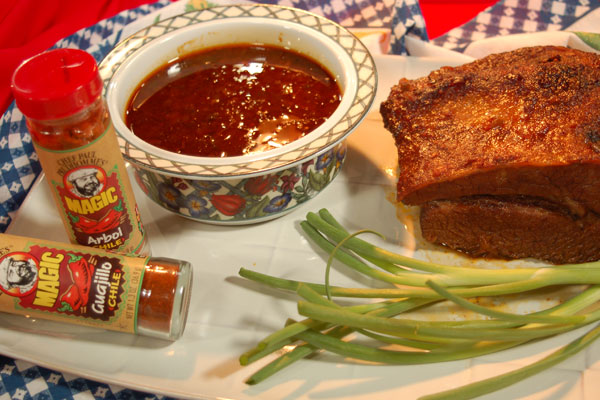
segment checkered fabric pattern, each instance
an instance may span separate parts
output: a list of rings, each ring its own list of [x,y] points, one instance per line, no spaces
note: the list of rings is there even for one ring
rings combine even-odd
[[[558,31],[563,30],[571,25],[576,21],[600,6],[600,2],[596,0],[504,0],[488,8],[473,19],[460,27],[453,29],[446,34],[433,40],[433,44],[457,51],[462,51],[473,41],[491,37],[522,33],[528,33],[544,31]]]
[[[394,6],[391,29],[390,53],[399,55],[408,54],[405,45],[405,37],[410,36],[415,37],[424,41],[428,41],[428,38],[425,23],[421,11],[418,0],[397,0]]]
[[[121,400],[139,399],[150,400],[170,400],[170,398],[162,396],[135,391],[116,386],[96,382],[37,366],[31,363],[0,356],[0,400],[45,400],[58,399],[65,400],[69,399],[78,400],[94,399]]]
[[[260,3],[275,4],[303,9],[323,16],[346,27],[364,28],[365,27],[385,27],[390,26],[395,0],[333,0],[329,1],[315,0],[267,0]]]
[[[12,108],[3,115],[0,127],[0,231],[4,231],[11,220],[11,216],[20,206],[41,169],[22,115],[17,109],[13,112]]]

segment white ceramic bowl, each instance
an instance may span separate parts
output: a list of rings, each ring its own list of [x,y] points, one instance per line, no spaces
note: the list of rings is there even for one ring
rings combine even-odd
[[[374,99],[377,79],[375,65],[366,47],[344,28],[322,17],[298,9],[267,5],[239,5],[216,7],[188,13],[161,21],[127,38],[114,48],[101,63],[100,71],[105,81],[107,102],[125,159],[134,167],[137,181],[146,194],[160,205],[176,213],[199,221],[223,224],[239,224],[259,222],[282,215],[315,196],[336,176],[345,158],[345,139],[366,115]],[[170,60],[201,49],[236,43],[260,43],[292,49],[317,61],[335,77],[342,91],[341,103],[336,110],[322,125],[303,137],[277,149],[234,157],[198,157],[173,153],[149,144],[133,134],[124,124],[124,115],[129,99],[142,80]]]

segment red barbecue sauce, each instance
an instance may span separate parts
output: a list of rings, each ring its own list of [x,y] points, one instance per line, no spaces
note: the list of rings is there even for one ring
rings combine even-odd
[[[323,123],[336,109],[341,99],[341,91],[334,77],[316,62],[301,54],[274,46],[239,44],[207,49],[181,57],[158,69],[142,82],[130,99],[125,116],[126,123],[136,136],[157,147],[180,154],[209,157],[228,157],[269,150],[285,145],[307,134]]]

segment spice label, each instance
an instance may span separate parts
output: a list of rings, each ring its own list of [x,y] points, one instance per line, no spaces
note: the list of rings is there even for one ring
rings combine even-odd
[[[127,257],[128,263],[124,266],[124,257],[117,254],[74,251],[53,243],[31,243],[26,239],[9,235],[0,235],[0,310],[9,312],[33,315],[55,320],[76,319],[80,324],[133,333],[136,327],[136,317],[137,295],[145,264],[145,259]]]
[[[144,230],[121,154],[120,154],[115,132],[112,125],[105,133],[93,142],[77,149],[66,151],[52,151],[36,145],[37,152],[58,206],[64,223],[73,243],[126,253],[138,253],[144,249]]]
[[[119,249],[125,245],[134,230],[127,216],[127,207],[123,200],[116,170],[106,172],[103,168],[93,165],[86,165],[67,170],[64,175],[62,185],[55,185],[62,202],[72,228],[77,243],[109,250]]]

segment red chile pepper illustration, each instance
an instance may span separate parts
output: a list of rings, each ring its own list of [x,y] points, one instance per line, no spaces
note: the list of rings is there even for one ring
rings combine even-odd
[[[219,211],[225,215],[232,216],[240,212],[245,207],[246,203],[245,199],[238,195],[213,195],[210,200],[213,206]]]
[[[123,222],[126,217],[121,202],[116,207],[112,208],[100,219],[96,220],[83,216],[74,216],[70,215],[71,220],[73,221],[76,228],[87,234],[93,234],[105,232],[118,227]]]
[[[61,306],[58,310],[62,312],[69,311],[76,311],[81,307],[82,303],[80,295],[77,286],[73,284],[68,289],[60,298]]]
[[[70,254],[71,259],[67,267],[70,271],[74,286],[77,288],[81,301],[81,305],[86,305],[88,301],[90,289],[92,281],[93,270],[93,266],[89,264],[87,260],[83,257]]]
[[[101,218],[98,222],[96,226],[95,233],[99,233],[113,229],[117,227],[121,224],[121,216],[123,215],[122,211],[118,211],[114,208],[111,208],[106,215]]]
[[[248,179],[244,185],[244,189],[249,193],[253,195],[262,196],[272,190],[277,180],[277,176],[270,175],[272,176],[260,176]]]
[[[93,230],[96,225],[97,221],[91,219],[84,216],[79,216],[73,215],[69,213],[69,216],[75,227],[82,231],[87,233],[89,231]]]

